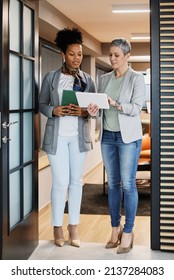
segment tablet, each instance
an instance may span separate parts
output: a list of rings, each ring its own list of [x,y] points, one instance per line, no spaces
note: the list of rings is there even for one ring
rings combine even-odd
[[[95,104],[101,109],[109,109],[109,105],[108,101],[107,94],[103,93],[99,93],[83,92],[76,92],[77,99],[80,107],[85,108],[87,108],[89,104]]]
[[[64,106],[71,104],[79,105],[78,104],[77,98],[76,96],[76,92],[72,90],[63,90],[62,99],[61,105]]]

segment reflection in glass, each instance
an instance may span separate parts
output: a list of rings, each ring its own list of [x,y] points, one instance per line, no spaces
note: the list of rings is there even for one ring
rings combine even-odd
[[[24,7],[24,34],[23,32],[24,40],[24,54],[29,56],[33,56],[33,43],[32,32],[33,26],[32,22],[33,22],[32,14],[32,10],[25,6]]]
[[[32,165],[30,165],[26,167],[25,166],[24,171],[23,183],[24,189],[24,216],[25,216],[31,212],[32,210]]]
[[[10,9],[9,13],[10,21],[10,49],[17,52],[20,52],[20,5],[19,1],[14,0],[10,0]]]
[[[24,72],[23,91],[23,105],[24,109],[31,109],[32,107],[32,71],[32,62],[26,59],[24,59]]]
[[[32,160],[32,148],[33,130],[33,117],[32,113],[28,112],[30,113],[24,113],[23,126],[23,140],[24,144],[23,149],[23,162],[25,163]]]
[[[20,221],[20,171],[17,171],[17,172],[10,174],[10,195],[9,193],[10,201],[9,209],[10,213],[10,228],[11,228],[15,225]]]
[[[20,58],[16,56],[11,54],[10,57],[10,80],[9,89],[10,87],[9,105],[11,110],[14,109],[19,109],[20,107],[20,71]]]
[[[10,123],[16,122],[18,123],[11,124],[9,127],[9,137],[11,140],[9,141],[10,155],[9,159],[10,169],[11,170],[14,168],[19,166],[20,164],[20,118],[19,114],[15,113],[14,114],[10,114],[10,120],[9,118]]]

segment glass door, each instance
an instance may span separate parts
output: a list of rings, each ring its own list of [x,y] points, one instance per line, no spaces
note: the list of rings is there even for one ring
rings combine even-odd
[[[3,231],[5,238],[2,245],[2,259],[27,259],[34,249],[38,241],[38,225],[37,172],[37,154],[36,131],[35,127],[37,116],[36,102],[37,98],[37,78],[36,76],[38,64],[37,41],[37,1],[29,1],[12,0],[5,1],[7,6],[4,5],[3,9],[9,5],[9,9],[5,10],[8,14],[9,22],[8,44],[5,47],[9,49],[6,53],[7,65],[7,73],[6,77],[7,83],[7,95],[0,96],[6,110],[2,109],[1,124],[2,128],[1,143],[2,155],[1,159],[2,163],[2,191],[5,190],[2,219]],[[5,21],[3,27],[5,29]]]

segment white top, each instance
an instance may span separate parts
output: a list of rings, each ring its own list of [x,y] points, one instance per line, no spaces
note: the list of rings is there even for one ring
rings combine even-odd
[[[74,116],[66,116],[62,117],[58,117],[60,118],[59,125],[59,130],[58,135],[61,136],[67,137],[76,136],[78,135],[78,117]],[[59,84],[58,92],[60,104],[61,104],[63,90],[71,90],[73,89],[74,77],[70,75],[66,75],[62,73],[61,74]]]

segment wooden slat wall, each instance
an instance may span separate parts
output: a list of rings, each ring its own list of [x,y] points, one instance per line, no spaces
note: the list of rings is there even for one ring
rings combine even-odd
[[[173,3],[169,1],[168,2],[161,1],[160,6],[160,160],[161,158],[160,166],[160,250],[170,250],[174,251],[174,1]]]

